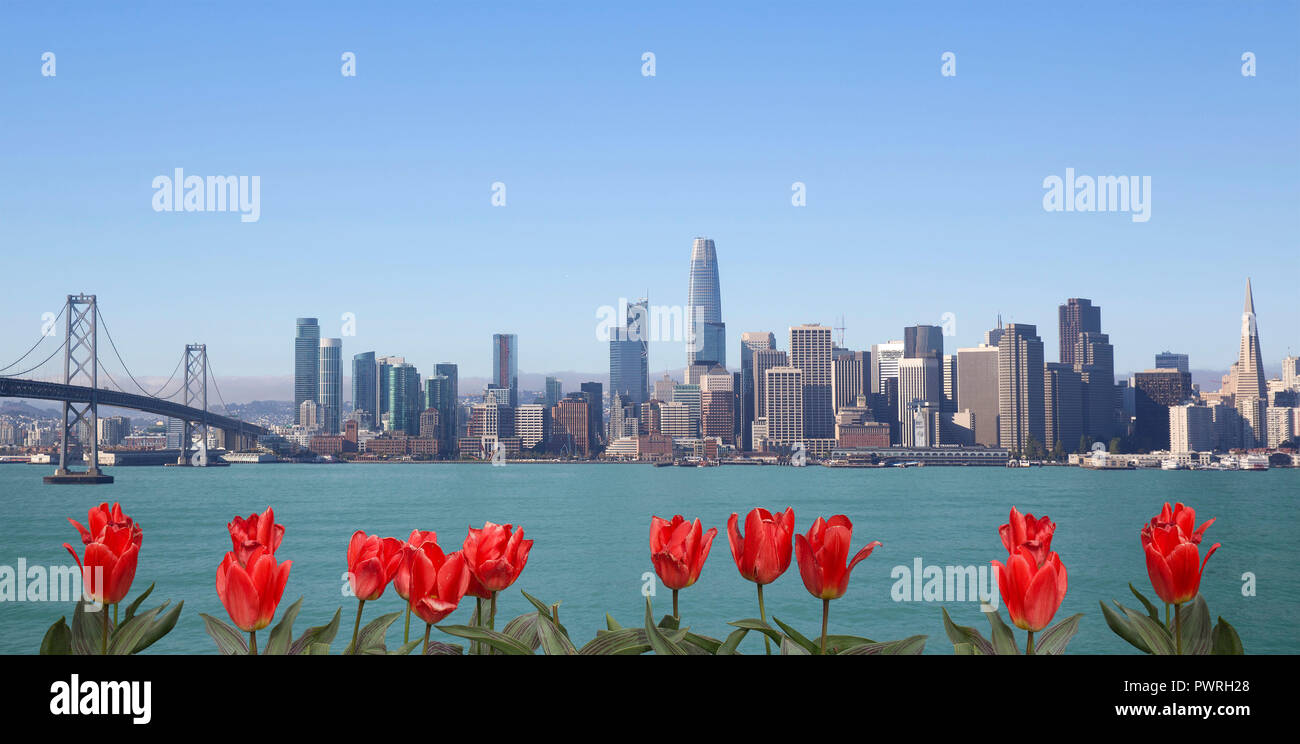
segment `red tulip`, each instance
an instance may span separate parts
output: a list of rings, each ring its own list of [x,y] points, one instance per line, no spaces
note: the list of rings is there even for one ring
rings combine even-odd
[[[1035,559],[1035,565],[1042,565],[1051,551],[1051,542],[1056,526],[1046,515],[1036,521],[1031,513],[1022,514],[1013,506],[1010,511],[1009,522],[999,528],[1000,536],[1009,556],[1017,552],[1018,548],[1022,546],[1028,547]]]
[[[347,556],[349,573],[348,577],[353,593],[359,600],[369,601],[378,599],[396,571],[400,558],[400,553],[403,543],[395,538],[381,538],[376,535],[368,535],[361,529],[353,534],[349,544]]]
[[[482,529],[469,528],[462,550],[465,562],[483,590],[489,595],[507,588],[516,581],[526,564],[534,540],[523,540],[524,529],[519,528],[516,532],[510,524],[502,525],[486,522]]]
[[[216,579],[216,588],[219,598],[236,626],[247,633],[267,627],[273,618],[281,598],[293,561],[287,561],[277,565],[274,555],[265,548],[259,545],[249,553],[248,560],[241,563],[234,551],[228,552],[217,570]]]
[[[468,572],[469,581],[466,594],[481,599],[490,599],[492,595],[482,584],[472,572]]]
[[[1141,530],[1141,539],[1145,554],[1148,572],[1154,590],[1164,602],[1179,605],[1193,599],[1198,592],[1205,565],[1212,554],[1220,547],[1220,543],[1213,544],[1202,559],[1198,548],[1204,532],[1215,520],[1210,520],[1195,528],[1195,511],[1179,503],[1173,510],[1166,502],[1160,516],[1154,518]]]
[[[68,519],[79,532],[85,548],[84,561],[68,542],[63,544],[81,569],[84,592],[90,599],[103,604],[117,604],[128,594],[137,567],[139,550],[142,543],[142,529],[129,517],[123,514],[119,503],[114,503],[111,509],[104,503],[88,511],[89,529],[74,520]]]
[[[1067,590],[1068,582],[1066,569],[1055,552],[1048,552],[1041,564],[1031,547],[1023,545],[1010,555],[1005,566],[998,560],[991,561],[997,573],[1000,595],[1006,606],[1013,623],[1019,628],[1033,632],[1041,630],[1048,625],[1062,602]]]
[[[873,541],[861,549],[846,566],[852,540],[852,522],[844,515],[835,515],[828,521],[818,516],[806,535],[798,534],[794,536],[794,548],[803,583],[812,596],[825,600],[837,599],[843,596],[847,590],[851,572],[858,562],[868,557],[874,549],[883,543]]]
[[[728,523],[728,535],[733,558],[742,577],[761,585],[769,584],[782,575],[789,567],[792,553],[792,537],[794,529],[794,514],[791,507],[777,517],[764,508],[755,508],[748,513],[745,525],[746,535],[742,537],[737,528],[738,514],[732,513]]]
[[[445,556],[435,543],[430,541],[407,553],[411,580],[409,606],[422,620],[431,625],[441,621],[457,608],[469,585],[469,573],[462,554],[458,551]]]
[[[241,565],[246,565],[248,558],[257,546],[262,546],[273,555],[280,545],[284,534],[284,526],[275,523],[273,509],[269,506],[263,513],[250,515],[247,519],[237,516],[227,525],[232,541],[233,549]]]
[[[697,581],[704,563],[708,556],[712,542],[717,533],[716,527],[703,532],[700,519],[688,522],[680,515],[675,515],[670,522],[653,515],[649,538],[652,562],[659,577],[667,588],[674,590],[686,588]]]
[[[397,569],[393,576],[392,580],[395,592],[404,600],[409,600],[410,564],[406,557],[408,551],[417,550],[424,544],[432,542],[437,549],[436,533],[432,531],[413,530],[408,540],[402,547],[403,559],[399,561]],[[440,555],[442,550],[438,549]]]

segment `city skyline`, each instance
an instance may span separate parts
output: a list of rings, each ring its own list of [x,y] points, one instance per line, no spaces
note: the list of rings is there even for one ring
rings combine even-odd
[[[717,241],[731,369],[739,332],[846,318],[846,346],[857,349],[898,337],[899,327],[958,319],[952,348],[975,346],[996,317],[1037,326],[1046,349],[1060,346],[1052,314],[1063,298],[1085,296],[1106,307],[1117,373],[1140,371],[1163,348],[1189,354],[1192,369],[1226,369],[1235,356],[1218,342],[1240,302],[1222,289],[1245,279],[1220,273],[1238,254],[1249,253],[1270,370],[1287,351],[1300,352],[1300,330],[1287,297],[1296,275],[1297,127],[1295,7],[1224,14],[1192,6],[1175,15],[1124,6],[1126,32],[1146,39],[1138,46],[1114,38],[1113,19],[1095,8],[1005,10],[953,6],[938,12],[893,8],[885,25],[869,9],[771,8],[742,22],[752,33],[730,33],[737,16],[726,9],[612,9],[599,16],[525,7],[503,28],[488,8],[404,9],[399,31],[359,31],[342,10],[323,9],[307,18],[276,8],[250,10],[250,25],[204,7],[178,9],[176,20],[213,29],[211,38],[186,40],[160,18],[129,24],[106,9],[90,8],[72,19],[16,6],[0,34],[0,70],[9,103],[8,133],[28,145],[11,154],[0,193],[0,239],[13,277],[0,317],[0,348],[20,348],[61,296],[82,289],[104,295],[120,338],[144,374],[167,375],[176,345],[196,337],[209,345],[231,377],[279,374],[283,319],[310,313],[349,350],[399,349],[419,366],[460,359],[465,377],[487,377],[483,338],[503,328],[521,337],[520,372],[604,370],[609,349],[591,333],[597,308],[615,303],[624,286],[672,307],[688,304],[679,246],[698,234]],[[150,181],[179,167],[188,173],[260,175],[263,207],[255,224],[231,215],[154,212]],[[1150,175],[1153,189],[1151,220],[1136,224],[1123,214],[1046,212],[1042,180],[1069,167],[1081,173]],[[652,370],[677,368],[680,344],[651,341]],[[433,276],[436,294],[396,291],[393,277]],[[196,269],[218,314],[172,312],[195,304]],[[73,262],[85,273],[74,282],[46,270],[53,256]],[[486,256],[501,302],[485,301],[478,281]],[[39,56],[47,47],[60,54],[57,78],[40,77]],[[357,52],[358,76],[339,76],[339,53]],[[541,31],[567,51],[541,53],[529,40]],[[904,280],[920,258],[927,265],[925,291]],[[474,308],[457,323],[429,326],[451,307]],[[1240,57],[1248,48],[1259,60],[1258,76],[1242,77]],[[940,54],[956,54],[957,76],[942,77]],[[490,206],[495,181],[508,187],[507,207]],[[646,50],[658,55],[655,78],[639,72]],[[806,207],[790,204],[795,182],[806,185]],[[356,337],[341,332],[345,312],[355,320]],[[241,38],[234,49],[211,40]]]

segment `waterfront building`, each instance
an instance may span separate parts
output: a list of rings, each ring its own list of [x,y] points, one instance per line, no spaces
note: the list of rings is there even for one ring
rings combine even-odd
[[[831,328],[818,324],[806,324],[790,328],[790,365],[802,370],[803,395],[803,437],[811,439],[832,439],[834,431],[834,412],[832,401]],[[772,416],[769,411],[769,436],[772,436]]]
[[[832,377],[832,405],[835,413],[847,407],[857,406],[859,396],[864,396],[869,392],[870,352],[862,351],[841,350],[837,357],[833,348]]]
[[[1043,344],[1034,325],[1018,323],[1006,324],[998,349],[999,383],[999,439],[1001,446],[1022,455],[1032,446],[1045,447],[1044,376]]]
[[[320,422],[323,433],[327,435],[338,435],[341,429],[342,403],[342,344],[340,338],[325,338],[320,340],[319,355],[319,395],[318,399]]]
[[[1201,452],[1209,452],[1216,449],[1215,427],[1211,407],[1189,403],[1169,407],[1169,430],[1170,442],[1168,450],[1172,453]]]
[[[378,370],[375,351],[369,351],[354,355],[352,363],[352,397],[354,412],[359,414],[361,423],[365,428],[376,429],[379,413]]]
[[[316,401],[319,394],[320,352],[320,329],[316,318],[296,318],[295,350],[294,397],[295,423],[302,424],[299,412],[304,401]]]
[[[1045,363],[1044,382],[1045,447],[1049,451],[1060,449],[1061,453],[1077,452],[1084,435],[1083,416],[1083,387],[1082,376],[1071,363]]]
[[[804,417],[807,410],[804,394],[808,387],[804,382],[804,371],[795,365],[768,368],[765,372],[764,391],[765,396],[766,450],[771,451],[784,451],[807,438]]]
[[[690,416],[690,429],[691,433],[686,436],[699,437],[702,408],[701,389],[699,384],[682,384],[674,386],[670,400],[687,406]]]
[[[1175,369],[1154,369],[1134,374],[1135,408],[1134,434],[1138,449],[1149,451],[1168,450],[1170,446],[1170,408],[1186,403],[1191,394],[1191,375]]]
[[[541,443],[550,440],[550,413],[552,407],[541,404],[523,404],[514,409],[514,431],[524,449],[532,449]]]

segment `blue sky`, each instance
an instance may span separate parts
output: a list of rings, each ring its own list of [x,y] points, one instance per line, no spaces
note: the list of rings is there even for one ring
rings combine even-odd
[[[206,341],[217,372],[230,376],[291,374],[294,318],[318,315],[327,335],[337,335],[343,313],[355,313],[357,336],[344,338],[344,352],[402,353],[423,369],[443,360],[458,362],[464,375],[487,375],[494,331],[519,334],[520,371],[606,370],[609,352],[595,336],[598,307],[647,293],[654,304],[684,304],[692,237],[716,240],[730,353],[734,359],[742,330],[774,330],[782,348],[789,325],[845,319],[851,348],[900,337],[902,326],[956,315],[954,346],[975,345],[995,318],[1038,324],[1050,360],[1056,360],[1056,306],[1071,296],[1098,302],[1120,372],[1148,367],[1161,349],[1190,353],[1194,368],[1225,368],[1235,358],[1244,280],[1252,276],[1267,365],[1300,348],[1295,298],[1300,266],[1300,11],[1289,3],[950,4],[654,3],[141,4],[126,12],[98,4],[0,3],[0,227],[0,355],[5,365],[37,338],[41,312],[56,311],[67,292],[92,291],[135,374],[167,375],[185,342]],[[258,175],[261,180],[261,220],[245,224],[233,213],[155,213],[151,181],[178,168],[195,175]],[[1042,180],[1069,167],[1081,174],[1151,176],[1151,220],[1135,224],[1126,213],[1045,213]],[[651,369],[683,365],[681,344],[655,343]],[[506,183],[507,207],[491,207],[491,183]],[[794,181],[807,184],[807,207],[790,206]],[[357,76],[339,74],[344,51],[357,54]],[[956,53],[957,76],[941,76],[941,54]],[[40,75],[45,51],[57,54],[57,77]],[[1240,74],[1245,51],[1256,54],[1257,76]],[[656,76],[640,74],[645,51],[656,54]]]

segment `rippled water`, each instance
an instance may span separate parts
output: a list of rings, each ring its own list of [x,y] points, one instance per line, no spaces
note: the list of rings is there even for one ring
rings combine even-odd
[[[294,562],[282,606],[304,596],[297,630],[325,622],[342,605],[344,620],[335,651],[345,645],[356,601],[341,592],[348,538],[355,529],[405,538],[412,528],[435,529],[447,550],[458,548],[468,526],[490,521],[522,525],[536,546],[517,586],[549,602],[562,601],[561,618],[579,646],[603,627],[606,611],[627,626],[644,618],[643,574],[651,568],[647,540],[650,515],[698,517],[720,531],[698,584],[681,592],[682,621],[700,633],[724,638],[728,620],[757,616],[754,586],[740,578],[729,555],[725,523],[732,512],[793,506],[801,533],[818,515],[847,514],[855,524],[854,550],[872,539],[884,544],[855,570],[847,596],[832,603],[830,631],[888,639],[928,633],[930,653],[950,653],[938,609],[943,603],[957,622],[988,628],[975,603],[897,602],[891,598],[891,571],[920,557],[926,565],[983,565],[1006,556],[996,532],[1011,506],[1051,517],[1058,525],[1053,544],[1069,571],[1070,589],[1057,618],[1086,612],[1071,652],[1124,653],[1133,650],[1106,628],[1097,601],[1113,598],[1135,607],[1128,581],[1152,597],[1137,532],[1167,499],[1195,506],[1201,520],[1217,516],[1206,541],[1224,544],[1209,562],[1202,589],[1212,611],[1236,625],[1248,653],[1300,653],[1300,633],[1292,620],[1300,609],[1297,497],[1300,472],[1085,471],[1073,468],[917,468],[880,470],[764,467],[660,468],[636,465],[247,465],[213,469],[116,468],[113,486],[44,486],[45,466],[0,465],[4,513],[0,565],[60,565],[72,562],[61,543],[80,545],[69,516],[84,522],[87,508],[114,499],[144,527],[144,541],[132,596],[156,581],[154,597],[186,601],[179,624],[151,653],[213,653],[198,612],[227,618],[214,590],[215,569],[230,544],[225,525],[234,514],[247,515],[271,505],[287,530],[277,557]],[[0,653],[34,653],[47,626],[71,609],[71,604],[0,601]],[[794,566],[766,590],[768,612],[811,636],[820,631],[820,602],[806,593]],[[499,617],[510,618],[531,608],[513,587],[502,595]],[[402,607],[391,589],[366,609],[367,619]],[[655,615],[670,611],[671,593],[659,586]],[[1257,596],[1242,596],[1242,575],[1255,574]],[[446,622],[467,622],[472,599]],[[762,649],[752,637],[741,650]],[[400,621],[389,640],[400,640]]]

